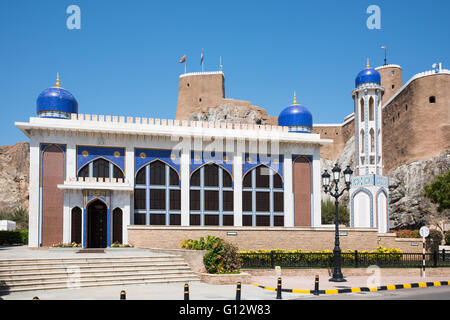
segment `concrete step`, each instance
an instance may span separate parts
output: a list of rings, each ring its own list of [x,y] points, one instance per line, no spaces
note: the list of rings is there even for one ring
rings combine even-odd
[[[117,268],[92,268],[88,267],[76,269],[59,268],[44,270],[32,270],[23,272],[23,270],[12,270],[8,273],[0,273],[0,280],[4,279],[17,277],[38,276],[44,276],[49,275],[53,276],[64,275],[75,272],[82,274],[99,274],[111,272],[118,273],[118,274],[125,273],[144,273],[148,271],[157,272],[155,271],[176,270],[191,270],[187,264],[181,264],[179,265],[148,266]]]
[[[136,284],[140,284],[142,285],[156,283],[185,283],[200,282],[200,278],[194,275],[183,275],[185,276],[173,277],[169,277],[149,279],[140,279],[134,280],[130,279],[124,280],[119,280],[95,282],[81,282],[76,284],[76,286],[71,286],[71,288],[82,287],[107,286],[127,285]],[[30,291],[44,290],[63,289],[68,289],[67,282],[59,282],[61,283],[43,284],[33,284],[29,286],[24,285],[22,286],[13,286],[5,288],[0,286],[0,293],[4,294],[9,292]]]
[[[39,274],[15,274],[8,276],[1,276],[0,281],[10,282],[13,281],[41,280],[50,279],[67,279],[76,277],[85,278],[101,278],[107,276],[113,276],[124,277],[138,275],[152,275],[163,274],[186,273],[191,273],[189,266],[184,268],[172,268],[148,270],[130,271],[120,271],[92,272],[83,272],[71,274],[66,273],[62,272],[55,273]]]
[[[138,257],[120,257],[98,258],[68,258],[46,259],[48,258],[40,259],[4,259],[0,260],[0,267],[26,265],[34,265],[38,264],[42,265],[60,263],[64,264],[77,263],[109,263],[107,262],[121,263],[129,261],[139,261],[143,262],[152,261],[173,261],[184,260],[179,256],[171,255],[169,256],[160,256]]]
[[[89,267],[93,268],[106,267],[113,267],[118,268],[122,267],[143,266],[153,266],[170,265],[174,265],[185,264],[184,259],[176,259],[178,260],[141,261],[134,262],[132,261],[110,262],[76,262],[64,264],[59,263],[55,263],[51,264],[45,263],[28,264],[24,265],[20,264],[4,266],[0,266],[0,274],[7,271],[14,270],[34,270],[62,268],[70,268],[74,267],[85,268]]]
[[[58,288],[71,288],[75,286],[100,286],[131,284],[200,281],[199,277],[192,272],[189,266],[181,256],[166,254],[152,256],[100,257],[85,257],[18,259],[6,259],[0,260],[0,292],[25,291],[40,290]]]

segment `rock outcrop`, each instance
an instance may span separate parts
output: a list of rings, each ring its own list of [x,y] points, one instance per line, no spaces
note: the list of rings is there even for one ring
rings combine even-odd
[[[390,212],[390,226],[392,229],[411,228],[416,228],[427,222],[430,213],[436,212],[436,206],[429,201],[424,195],[424,187],[432,182],[437,175],[441,175],[450,170],[450,151],[447,151],[436,157],[415,161],[411,163],[400,166],[388,173],[390,198],[389,208]],[[337,162],[343,170],[348,164],[353,169],[355,165],[355,138],[353,135],[347,142],[343,151],[336,161],[325,159],[321,158],[321,171],[326,169],[330,172],[336,162]],[[339,200],[342,205],[349,206],[348,192],[344,194]],[[322,193],[322,200],[332,199],[331,197]],[[339,185],[340,189],[344,187],[344,182],[341,181]]]
[[[0,211],[10,211],[16,208],[21,207],[28,210],[29,180],[29,144],[26,142],[20,142],[12,146],[0,146]]]
[[[436,206],[424,197],[424,189],[425,185],[432,183],[435,177],[444,173],[450,170],[450,151],[446,151],[440,155],[429,159],[419,160],[399,167],[389,173],[390,211],[390,222],[392,228],[410,228],[417,227],[426,222],[428,218],[427,215],[436,211]]]
[[[246,123],[264,125],[277,125],[277,118],[270,116],[266,113],[265,109],[252,105],[248,102],[231,99],[224,99],[224,103],[218,106],[199,113],[192,113],[189,118],[190,121],[208,121],[234,123]]]

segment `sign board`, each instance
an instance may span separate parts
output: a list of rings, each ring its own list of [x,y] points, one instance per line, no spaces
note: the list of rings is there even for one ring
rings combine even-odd
[[[281,267],[279,266],[275,266],[275,268],[276,276],[279,277],[281,276]]]
[[[428,237],[429,233],[429,228],[425,226],[424,226],[420,228],[419,233],[423,238],[424,238]]]

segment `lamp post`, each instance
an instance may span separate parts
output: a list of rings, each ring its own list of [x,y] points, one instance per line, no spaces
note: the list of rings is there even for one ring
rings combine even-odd
[[[330,184],[330,175],[326,169],[322,176],[322,181],[324,188],[325,193],[329,193],[333,197],[335,198],[335,246],[333,251],[334,255],[334,266],[333,277],[329,279],[329,281],[336,282],[346,282],[341,271],[341,252],[339,240],[339,230],[338,207],[338,199],[345,191],[350,189],[351,177],[353,172],[348,165],[344,172],[344,177],[346,186],[343,190],[339,192],[338,183],[340,179],[341,168],[336,163],[332,171],[334,186],[334,192]]]

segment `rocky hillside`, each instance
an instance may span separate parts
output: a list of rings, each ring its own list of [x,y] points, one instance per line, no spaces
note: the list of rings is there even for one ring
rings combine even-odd
[[[20,142],[12,146],[4,146],[0,147],[0,211],[9,211],[19,207],[28,208],[29,165],[29,144],[26,142]]]
[[[389,181],[390,205],[389,203],[390,217],[390,224],[391,228],[416,228],[422,224],[427,222],[430,213],[436,212],[436,206],[424,197],[424,187],[432,182],[437,175],[440,175],[450,170],[450,150],[436,157],[415,161],[411,163],[403,165],[388,173]],[[355,152],[354,135],[347,142],[344,149],[337,162],[343,170],[348,165],[354,169],[355,160],[354,158]],[[321,163],[322,171],[326,169],[330,172],[333,167],[335,162],[327,159],[321,159]],[[341,204],[348,206],[348,193],[345,193],[340,200]],[[322,199],[330,199],[331,197],[323,194]],[[344,188],[344,183],[341,182],[340,188]]]
[[[224,99],[226,102],[219,106],[214,108],[210,108],[206,111],[198,113],[194,113],[189,116],[189,120],[194,121],[212,121],[217,122],[240,123],[246,123],[264,125],[277,125],[277,118],[268,115],[264,109],[250,104],[248,102],[231,99]]]

